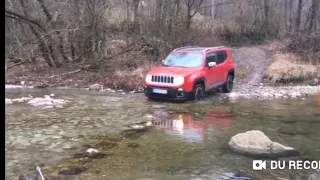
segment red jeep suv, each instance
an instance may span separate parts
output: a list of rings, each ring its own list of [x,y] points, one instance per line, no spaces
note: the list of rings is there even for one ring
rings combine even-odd
[[[166,59],[162,61],[162,65],[151,70],[146,75],[144,85],[144,90],[145,96],[152,99],[190,100],[188,99],[199,100],[203,100],[206,92],[222,87],[223,92],[228,93],[232,91],[235,74],[235,66],[232,55],[231,50],[225,46],[213,47],[188,46],[175,49],[168,55]]]

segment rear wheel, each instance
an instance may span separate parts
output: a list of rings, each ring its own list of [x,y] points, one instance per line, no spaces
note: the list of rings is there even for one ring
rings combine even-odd
[[[203,85],[201,84],[197,84],[194,89],[193,99],[196,101],[200,101],[204,99],[205,95],[205,89]]]
[[[233,88],[233,84],[234,78],[231,74],[229,74],[225,83],[222,88],[222,89],[224,93],[229,93],[231,92]]]

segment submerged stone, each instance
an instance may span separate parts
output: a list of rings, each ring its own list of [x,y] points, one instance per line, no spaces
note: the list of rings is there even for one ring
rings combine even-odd
[[[307,132],[302,130],[296,129],[289,127],[282,126],[284,127],[280,127],[278,130],[279,133],[289,135],[307,135],[311,133],[309,132]]]
[[[73,167],[71,168],[63,169],[58,172],[59,175],[77,175],[82,173],[88,170],[86,169],[88,168],[82,167]]]
[[[139,145],[140,144],[133,142],[131,142],[127,144],[128,147],[133,148],[137,148]]]

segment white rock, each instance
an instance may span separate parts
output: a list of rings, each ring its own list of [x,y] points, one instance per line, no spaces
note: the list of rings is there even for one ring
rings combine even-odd
[[[135,129],[143,129],[145,127],[142,125],[133,125],[132,128]]]
[[[279,98],[283,96],[283,95],[279,93],[276,93],[274,94],[275,98]]]
[[[56,95],[52,93],[48,96],[53,97]]]
[[[96,153],[100,152],[96,149],[90,148],[86,151],[91,154],[92,153]]]
[[[111,92],[113,90],[111,88],[107,88],[106,90],[107,92]]]
[[[5,98],[5,104],[12,104],[12,100],[7,98]]]
[[[94,85],[90,85],[89,90],[94,90],[99,91],[97,90],[103,89],[103,86],[99,84],[92,84]]]
[[[152,123],[153,122],[149,121],[144,125],[147,126],[152,126]]]
[[[285,156],[288,154],[298,154],[298,153],[294,148],[285,146],[279,143],[271,141],[264,133],[258,130],[252,130],[244,133],[240,133],[232,137],[228,144],[231,149],[232,150],[238,153],[244,154],[255,155],[262,155],[277,156],[282,157],[279,155]]]
[[[20,83],[21,85],[25,85],[25,81],[21,81]]]
[[[24,102],[28,101],[32,99],[32,97],[20,97],[22,98],[18,98],[12,99],[12,102]]]
[[[123,92],[120,94],[124,95],[127,93]]]
[[[47,95],[46,94],[44,98],[42,98],[38,97],[30,100],[27,102],[27,104],[35,106],[56,106],[66,104],[68,101],[61,99],[53,99],[49,96]]]
[[[49,106],[45,106],[41,109],[51,109],[55,107],[50,105]]]
[[[149,114],[148,114],[143,117],[150,119],[154,118],[153,115]]]

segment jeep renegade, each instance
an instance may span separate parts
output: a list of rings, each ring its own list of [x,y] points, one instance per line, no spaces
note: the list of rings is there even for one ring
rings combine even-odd
[[[229,48],[223,46],[215,47],[188,46],[175,49],[162,61],[162,65],[151,70],[146,75],[144,85],[144,90],[145,96],[151,99],[187,100],[191,99],[199,101],[204,99],[206,92],[219,88],[222,88],[223,92],[228,93],[232,91],[235,74],[235,66],[231,51]]]

